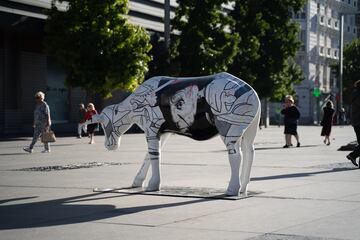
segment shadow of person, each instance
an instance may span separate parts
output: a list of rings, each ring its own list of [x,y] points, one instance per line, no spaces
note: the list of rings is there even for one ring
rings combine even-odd
[[[215,201],[215,199],[199,199],[182,201],[182,202],[162,204],[147,205],[123,208],[116,208],[116,206],[108,204],[79,204],[79,202],[85,202],[113,198],[125,197],[130,195],[124,195],[105,193],[95,193],[90,194],[52,200],[18,204],[8,205],[1,205],[1,204],[17,200],[33,198],[33,197],[0,200],[0,230],[9,229],[14,229],[40,227],[54,226],[93,221],[126,215],[158,209],[174,207],[198,203],[206,201]]]
[[[357,170],[357,168],[353,168],[344,167],[340,168],[336,168],[320,171],[307,172],[295,173],[278,175],[259,177],[253,177],[252,176],[251,181],[255,181],[272,180],[277,179],[292,178],[307,177],[316,175],[321,174],[333,173],[337,172],[350,171]]]

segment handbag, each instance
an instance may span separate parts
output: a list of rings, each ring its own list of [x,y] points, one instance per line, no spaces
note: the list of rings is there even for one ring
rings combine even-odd
[[[41,142],[46,143],[52,142],[56,142],[56,137],[53,131],[51,130],[47,131],[44,131],[41,136]]]

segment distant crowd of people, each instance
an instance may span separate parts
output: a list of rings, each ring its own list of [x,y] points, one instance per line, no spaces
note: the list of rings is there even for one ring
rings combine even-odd
[[[292,146],[291,137],[294,136],[297,142],[296,147],[300,147],[299,135],[297,131],[297,127],[300,116],[300,112],[294,103],[294,98],[290,95],[285,97],[284,107],[281,111],[281,114],[284,115],[284,124],[285,144],[282,148],[288,148]],[[346,156],[348,160],[349,160],[356,166],[360,165],[357,160],[360,156],[360,89],[360,79],[354,83],[353,92],[351,100],[351,123],[354,129],[355,134],[357,139],[357,144],[355,148],[351,153]],[[335,114],[334,103],[329,99],[323,109],[323,116],[320,124],[322,127],[320,135],[324,137],[323,144],[330,145],[331,143],[330,138],[332,127],[334,122]],[[345,109],[342,107],[339,111],[339,122],[340,126],[345,125],[347,121]]]
[[[32,153],[35,145],[40,138],[46,133],[50,131],[51,125],[51,118],[49,105],[45,102],[45,94],[40,91],[34,95],[36,105],[34,110],[33,125],[33,137],[31,142],[29,146],[22,149],[28,153]],[[99,124],[95,123],[87,124],[86,120],[87,121],[92,119],[93,115],[98,114],[93,103],[89,103],[86,109],[82,102],[79,106],[79,121],[77,130],[78,136],[76,137],[81,138],[83,133],[88,135],[89,139],[89,144],[95,144],[94,133],[95,131],[99,131]],[[45,148],[40,152],[45,153],[51,153],[50,142],[46,141],[42,138],[42,142]]]

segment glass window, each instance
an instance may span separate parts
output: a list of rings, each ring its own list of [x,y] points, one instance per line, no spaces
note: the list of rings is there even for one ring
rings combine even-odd
[[[68,122],[68,115],[69,111],[68,104],[69,106],[68,95],[68,90],[64,84],[66,76],[65,70],[61,66],[60,64],[53,59],[49,57],[47,65],[47,93],[46,100],[49,105],[51,112],[52,123],[61,123]]]

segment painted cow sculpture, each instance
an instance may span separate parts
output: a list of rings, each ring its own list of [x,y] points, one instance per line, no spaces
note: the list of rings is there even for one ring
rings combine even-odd
[[[150,165],[152,169],[152,175],[147,186],[146,191],[155,191],[160,190],[160,165],[161,147],[168,136],[175,133],[189,137],[196,140],[207,140],[219,134],[227,149],[231,170],[231,175],[226,194],[230,196],[246,193],[250,177],[250,173],[254,155],[254,140],[258,127],[260,116],[260,102],[256,92],[245,82],[227,73],[219,73],[214,75],[199,77],[179,78],[162,76],[150,78],[137,88],[133,93],[120,103],[105,107],[100,114],[92,119],[101,123],[105,134],[105,145],[107,149],[114,150],[119,147],[121,135],[127,131],[133,124],[137,124],[145,133],[148,146],[148,152],[142,165],[133,182],[132,187],[142,187]],[[239,177],[240,167],[242,157],[243,161],[240,178]]]

